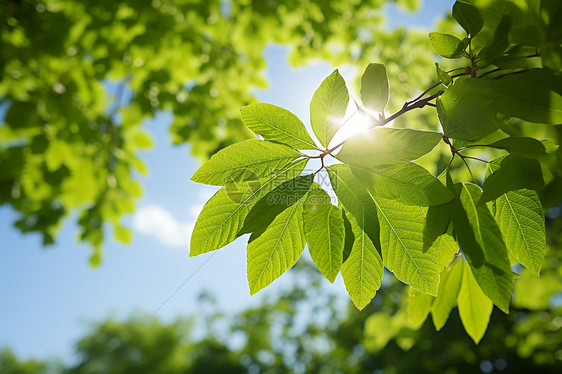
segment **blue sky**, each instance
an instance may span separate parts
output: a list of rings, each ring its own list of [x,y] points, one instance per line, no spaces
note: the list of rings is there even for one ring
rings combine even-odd
[[[188,145],[171,147],[168,130],[171,119],[169,114],[163,113],[144,125],[155,139],[155,148],[142,154],[150,169],[149,177],[140,177],[144,193],[137,205],[137,212],[124,221],[135,230],[133,242],[128,247],[109,239],[104,248],[105,254],[103,264],[95,270],[89,266],[90,248],[76,241],[76,226],[68,221],[58,236],[56,245],[43,249],[38,235],[22,235],[11,227],[16,215],[6,206],[0,208],[0,347],[8,346],[23,358],[72,357],[74,343],[88,329],[89,323],[109,317],[125,318],[137,312],[150,313],[157,311],[156,316],[168,320],[179,315],[198,314],[197,295],[206,289],[216,296],[222,311],[236,311],[259,302],[261,297],[288,283],[283,277],[256,296],[250,297],[246,279],[245,239],[240,239],[220,251],[195,258],[188,258],[189,232],[202,205],[215,189],[188,181],[198,166],[198,161],[190,156]],[[297,69],[288,67],[285,47],[273,46],[267,49],[269,89],[257,92],[260,100],[287,108],[308,123],[308,103],[315,89],[334,68],[328,64],[319,62]],[[389,11],[390,26],[405,25],[428,26],[451,5],[453,1],[429,1],[422,11],[414,17],[391,7]],[[343,283],[339,277],[333,287],[338,292],[345,292]],[[349,81],[352,77],[352,70],[344,67],[340,72]],[[163,302],[185,282],[183,286],[159,309]]]

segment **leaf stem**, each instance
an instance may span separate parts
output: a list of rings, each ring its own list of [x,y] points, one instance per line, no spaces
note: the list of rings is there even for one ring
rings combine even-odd
[[[472,180],[476,185],[476,181],[468,164],[466,160],[465,159],[466,156],[464,156],[459,153],[458,153],[461,159],[465,165],[468,170]]]

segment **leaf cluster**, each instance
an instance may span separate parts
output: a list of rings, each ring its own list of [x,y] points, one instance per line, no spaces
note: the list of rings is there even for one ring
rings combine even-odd
[[[302,122],[288,111],[270,104],[254,104],[240,109],[246,126],[264,140],[251,140],[220,150],[192,178],[195,182],[214,184],[213,174],[234,175],[205,206],[194,228],[190,250],[192,256],[219,249],[243,234],[251,233],[247,251],[247,269],[250,292],[254,294],[270,284],[295,264],[307,244],[313,260],[322,274],[332,283],[340,272],[352,302],[360,309],[368,305],[380,287],[385,267],[410,288],[410,317],[421,322],[430,311],[437,329],[442,328],[456,304],[466,331],[478,343],[484,334],[494,305],[505,313],[509,312],[515,274],[511,267],[518,263],[539,276],[546,248],[544,216],[538,193],[556,178],[542,163],[557,147],[531,137],[509,136],[503,131],[511,120],[550,125],[562,122],[562,97],[560,72],[547,67],[520,68],[502,67],[506,57],[526,60],[540,55],[512,57],[512,51],[526,48],[526,44],[501,42],[511,29],[500,22],[488,44],[476,51],[472,44],[486,23],[478,7],[457,0],[453,8],[453,16],[467,33],[463,40],[447,34],[431,33],[429,37],[436,52],[446,58],[463,58],[467,64],[459,74],[450,75],[437,65],[438,82],[390,116],[384,114],[391,93],[386,67],[379,63],[369,64],[361,79],[359,112],[371,118],[371,128],[334,145],[331,141],[342,125],[349,99],[346,83],[337,70],[325,79],[314,94],[310,106],[310,124],[320,146],[311,138]],[[413,110],[434,106],[442,131],[388,127],[389,123]],[[432,153],[439,143],[451,152],[449,162],[438,177],[415,161]],[[486,163],[486,175],[482,180],[474,178],[468,160]],[[473,181],[463,179],[453,172],[453,160],[461,160]],[[469,155],[478,148],[500,155],[488,161]],[[322,167],[314,172],[301,174],[310,159],[319,159]],[[322,186],[312,180],[325,168],[331,183]],[[269,149],[283,147],[263,162],[263,148]],[[341,163],[326,166],[325,157],[333,157]],[[245,197],[233,200],[230,190],[238,191]],[[242,144],[249,158],[239,157]]]

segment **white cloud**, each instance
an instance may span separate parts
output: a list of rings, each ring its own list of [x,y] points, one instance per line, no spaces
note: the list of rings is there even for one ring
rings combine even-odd
[[[133,226],[135,230],[143,234],[155,237],[158,241],[167,246],[172,247],[181,247],[185,248],[188,246],[190,237],[194,226],[194,222],[181,222],[176,219],[167,211],[163,208],[157,205],[150,205],[138,209],[135,214],[133,220]]]
[[[154,237],[162,244],[169,247],[184,248],[188,248],[195,221],[202,209],[204,204],[216,191],[209,189],[202,189],[197,192],[195,200],[201,202],[191,205],[187,208],[189,213],[190,219],[185,221],[181,221],[177,219],[168,211],[164,208],[158,205],[149,205],[139,208],[135,213],[133,217],[133,228],[139,233]]]

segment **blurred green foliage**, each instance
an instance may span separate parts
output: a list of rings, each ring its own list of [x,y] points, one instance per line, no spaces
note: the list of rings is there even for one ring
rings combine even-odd
[[[160,110],[172,111],[174,119],[170,129],[173,144],[190,142],[192,154],[204,158],[223,147],[251,136],[240,120],[238,108],[255,101],[254,89],[266,87],[264,49],[270,42],[291,46],[290,62],[296,66],[315,58],[322,58],[334,64],[365,64],[373,59],[385,62],[399,85],[391,102],[397,105],[431,78],[424,73],[432,64],[429,43],[422,33],[384,29],[383,0],[337,1],[254,1],[248,0],[174,1],[158,0],[130,3],[119,1],[5,0],[0,11],[0,113],[6,112],[0,130],[0,204],[8,204],[20,214],[15,226],[22,232],[40,232],[45,245],[52,244],[64,218],[74,214],[78,215],[79,239],[93,246],[92,265],[100,262],[102,245],[109,223],[117,240],[127,243],[131,240],[131,232],[119,223],[123,215],[133,212],[142,191],[136,174],[148,172],[138,152],[152,146],[151,138],[141,124]],[[396,0],[404,8],[415,11],[419,0]]]
[[[562,307],[550,303],[523,306],[515,302],[508,317],[496,309],[492,315],[490,326],[483,340],[476,346],[464,330],[455,309],[444,328],[437,334],[429,319],[416,325],[410,322],[404,285],[396,281],[383,287],[375,301],[367,306],[367,313],[358,311],[351,303],[323,289],[321,274],[311,266],[301,263],[291,271],[293,283],[275,296],[265,299],[262,304],[234,314],[220,314],[211,295],[201,294],[198,314],[169,323],[160,322],[154,317],[136,317],[121,322],[110,319],[94,324],[86,335],[77,343],[75,359],[64,362],[19,361],[6,349],[0,356],[0,373],[46,374],[51,372],[77,374],[171,373],[368,373],[381,371],[385,373],[459,373],[498,372],[521,373],[535,372],[548,373],[562,371]],[[562,237],[562,219],[556,222],[557,238]],[[520,284],[528,277],[537,277],[526,273],[516,284]],[[516,294],[528,295],[525,290],[516,288]],[[545,263],[560,254],[557,249]]]

